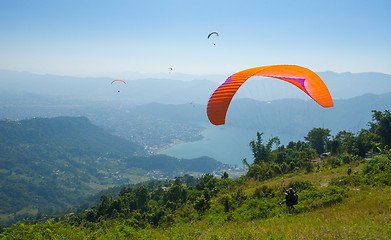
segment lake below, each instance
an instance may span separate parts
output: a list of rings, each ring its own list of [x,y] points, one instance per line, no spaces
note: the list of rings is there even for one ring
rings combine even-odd
[[[236,164],[240,166],[242,165],[242,159],[245,157],[250,164],[252,161],[252,153],[248,143],[257,136],[255,131],[246,129],[221,126],[210,126],[203,126],[207,128],[202,133],[203,139],[198,141],[182,143],[173,146],[160,152],[160,153],[179,158],[189,159],[204,156],[209,156],[221,162],[229,164]]]

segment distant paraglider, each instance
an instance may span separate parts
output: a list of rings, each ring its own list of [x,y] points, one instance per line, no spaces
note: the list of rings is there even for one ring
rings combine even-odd
[[[207,38],[209,39],[213,36],[215,35],[215,36],[219,37],[219,33],[215,32],[211,32],[208,36]],[[216,43],[213,43],[213,45],[216,45]]]
[[[213,35],[214,35],[214,34],[218,36],[220,35],[216,32],[212,32],[208,35],[208,39],[209,38]]]
[[[121,82],[125,84],[127,83],[123,80],[119,79],[116,79],[112,81],[111,84],[113,84],[115,82]],[[121,90],[117,90],[119,94],[120,91]]]
[[[113,84],[115,82],[119,81],[124,83],[125,84],[127,83],[123,80],[119,79],[116,79],[112,81],[111,84]]]
[[[303,91],[317,103],[326,108],[333,106],[333,102],[330,94],[326,86],[319,76],[310,70],[306,68],[294,65],[271,65],[267,66],[257,67],[244,70],[236,73],[227,78],[222,84],[218,86],[209,99],[207,107],[207,114],[211,123],[215,125],[221,125],[225,124],[225,119],[228,108],[233,97],[241,85],[252,76],[264,76],[279,79],[291,83]]]
[[[170,74],[173,70],[173,69],[174,68],[170,67],[168,69]]]

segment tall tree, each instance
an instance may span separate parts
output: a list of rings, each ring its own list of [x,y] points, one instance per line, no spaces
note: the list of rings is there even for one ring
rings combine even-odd
[[[308,132],[308,133],[305,139],[309,143],[310,147],[316,150],[318,154],[324,153],[326,144],[328,142],[330,134],[330,130],[329,129],[319,128],[315,128]]]
[[[197,198],[197,199],[194,204],[194,209],[201,215],[208,209],[210,208],[210,204],[208,199],[203,195],[201,197]]]
[[[211,190],[215,187],[216,179],[212,174],[208,173],[207,173],[203,175],[199,178],[199,181],[196,186],[196,189],[201,190],[207,189]]]
[[[391,147],[391,113],[388,109],[383,112],[374,110],[372,112],[372,122],[369,123],[370,127],[370,131],[378,135],[381,139],[381,143],[384,148],[386,146]]]
[[[149,198],[148,193],[148,189],[143,185],[139,187],[135,190],[135,195],[137,207],[139,209],[144,209],[146,206]]]
[[[97,215],[98,218],[102,216],[103,217],[105,216],[107,212],[110,205],[111,200],[109,198],[107,195],[102,195],[100,199],[101,201],[101,203],[98,208]]]
[[[275,137],[269,140],[266,145],[264,144],[263,143],[262,137],[263,133],[261,133],[257,132],[257,138],[256,140],[252,140],[249,144],[253,153],[254,159],[254,164],[258,164],[262,162],[271,162],[270,155],[273,145],[276,144],[277,146],[281,143],[278,137]]]

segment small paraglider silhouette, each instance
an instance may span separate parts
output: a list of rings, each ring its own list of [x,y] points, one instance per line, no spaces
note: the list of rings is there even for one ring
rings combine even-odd
[[[111,84],[113,84],[115,82],[123,82],[125,84],[127,83],[123,80],[119,79],[116,79],[112,81]],[[118,88],[117,92],[120,93],[120,91]]]
[[[215,35],[215,36],[219,37],[219,33],[215,32],[211,32],[208,36],[207,38],[209,39],[213,36]],[[216,44],[217,43],[213,43],[214,47]]]

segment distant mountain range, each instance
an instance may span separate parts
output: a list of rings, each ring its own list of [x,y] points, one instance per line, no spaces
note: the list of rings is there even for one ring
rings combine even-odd
[[[21,72],[4,70],[0,70],[0,91],[15,95],[22,93],[24,94],[29,93],[47,96],[78,99],[79,100],[120,101],[126,104],[139,105],[154,102],[168,104],[176,104],[191,103],[206,104],[209,97],[218,84],[215,80],[207,80],[208,75],[201,79],[200,76],[194,76],[195,80],[189,81],[191,77],[187,75],[182,77],[187,80],[181,80],[169,74],[164,78],[123,79],[127,82],[126,86],[118,86],[118,84],[111,84],[112,79],[105,77],[98,77],[94,78],[88,77],[83,78],[79,77],[60,76],[52,75],[41,75],[25,72]],[[320,77],[324,80],[331,94],[334,99],[347,99],[359,96],[365,94],[380,94],[391,92],[391,75],[379,73],[337,73],[328,71],[318,73]],[[255,77],[247,81],[237,94],[237,98],[253,98],[259,100],[267,101],[279,99],[294,98],[309,99],[306,95],[301,93],[298,89],[287,83],[275,79]],[[228,76],[221,76],[220,83]],[[210,78],[216,79],[216,75]],[[144,75],[138,75],[140,77]]]
[[[199,80],[189,81],[190,76],[186,76],[186,81],[175,79],[145,79],[127,80],[127,84],[113,86],[110,78],[81,78],[46,75],[0,70],[0,118],[19,119],[38,117],[77,116],[86,116],[93,123],[116,135],[120,136],[139,144],[152,153],[162,152],[180,158],[193,158],[206,155],[223,162],[240,164],[242,157],[251,159],[248,144],[258,131],[263,132],[265,137],[278,136],[283,144],[292,141],[302,140],[309,130],[315,127],[329,128],[335,134],[341,130],[356,132],[366,127],[371,118],[371,110],[381,110],[390,109],[391,75],[376,73],[345,73],[323,72],[319,74],[328,87],[334,100],[334,107],[327,109],[322,108],[306,95],[295,87],[285,82],[269,78],[255,78],[248,81],[241,87],[232,102],[227,114],[227,120],[225,126],[215,126],[209,123],[206,114],[206,102],[218,83],[210,80],[202,80],[199,76],[194,78]],[[235,141],[225,141],[225,139],[235,139]],[[227,147],[231,151],[224,151]]]
[[[328,71],[319,73],[319,76],[323,79],[329,90],[333,98],[338,99],[348,99],[360,96],[366,94],[373,94],[377,95],[391,92],[391,75],[380,73],[373,72],[363,73],[337,73]]]
[[[118,101],[127,104],[135,105],[155,102],[171,104],[175,104],[195,102],[197,103],[206,102],[211,92],[218,85],[214,82],[206,80],[185,81],[169,79],[145,79],[131,80],[125,79],[126,84],[118,83],[111,84],[113,79],[107,78],[84,78],[63,76],[47,75],[39,75],[26,72],[20,72],[0,70],[0,92],[8,93],[13,95],[29,93],[44,96],[53,97],[70,98],[80,100],[107,101]]]

